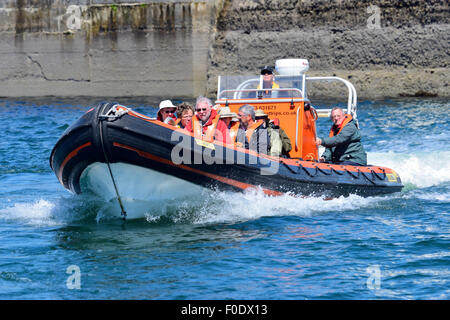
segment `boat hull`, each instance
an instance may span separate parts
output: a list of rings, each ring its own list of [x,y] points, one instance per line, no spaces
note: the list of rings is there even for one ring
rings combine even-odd
[[[164,212],[167,205],[176,200],[180,203],[196,197],[200,194],[204,194],[208,190],[184,180],[146,168],[125,163],[111,163],[110,168],[123,206],[129,219],[157,216]],[[96,162],[89,165],[82,173],[80,177],[80,190],[82,194],[90,194],[99,198],[107,205],[102,208],[107,212],[99,216],[113,216],[120,217],[122,214],[115,189],[108,166],[104,163]]]

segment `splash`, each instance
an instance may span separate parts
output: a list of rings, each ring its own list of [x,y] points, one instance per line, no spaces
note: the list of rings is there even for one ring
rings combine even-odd
[[[392,152],[384,153],[368,153],[368,161],[370,164],[388,167],[394,169],[400,176],[404,185],[410,184],[419,188],[424,188],[439,185],[450,181],[450,151],[440,151],[438,152],[422,152],[411,154],[396,153]]]
[[[52,212],[55,208],[55,204],[46,200],[41,199],[31,203],[17,203],[9,207],[4,208],[0,210],[0,219],[7,221],[12,221],[24,223],[24,224],[38,227],[55,226],[61,224],[53,218]]]
[[[51,200],[45,199],[41,199],[31,202],[15,203],[0,210],[0,220],[36,227],[45,227],[62,226],[77,222],[93,221],[93,218],[97,215],[102,204],[99,200],[90,196],[69,196]]]
[[[376,206],[385,199],[392,199],[388,197],[373,197],[365,198],[355,195],[327,200],[321,197],[301,197],[290,194],[285,194],[281,196],[270,196],[265,194],[261,188],[256,189],[249,189],[244,192],[233,192],[215,191],[208,194],[203,194],[202,200],[185,200],[177,203],[169,210],[153,211],[153,214],[146,214],[145,217],[148,223],[161,223],[161,221],[169,221],[176,223],[208,224],[225,223],[236,223],[259,219],[263,217],[289,216],[306,217],[311,217],[329,212],[340,213],[367,207]]]

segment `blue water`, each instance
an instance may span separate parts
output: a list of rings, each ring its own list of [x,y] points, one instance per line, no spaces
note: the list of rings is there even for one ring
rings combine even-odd
[[[363,198],[356,196],[325,201],[321,198],[269,197],[255,190],[244,193],[206,192],[194,201],[171,202],[161,207],[160,212],[142,219],[124,222],[99,216],[103,204],[87,197],[74,196],[62,187],[49,167],[48,157],[54,144],[67,127],[98,101],[86,98],[59,100],[54,98],[45,100],[27,99],[23,101],[0,99],[0,121],[2,125],[0,144],[0,299],[449,299],[450,295],[450,120],[450,104],[445,100],[419,99],[367,102],[360,103],[358,116],[370,163],[391,167],[399,173],[405,185],[403,192],[382,197]],[[155,102],[124,100],[120,102],[148,115],[155,115]],[[327,134],[330,123],[328,119],[319,119],[319,134]],[[71,282],[77,274],[69,272],[72,265],[78,267],[80,272],[79,282]]]

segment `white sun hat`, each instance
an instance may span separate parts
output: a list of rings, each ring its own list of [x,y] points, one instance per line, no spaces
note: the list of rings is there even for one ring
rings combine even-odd
[[[176,106],[172,104],[171,100],[163,100],[165,101],[161,101],[159,105],[159,111],[166,108],[177,108]]]

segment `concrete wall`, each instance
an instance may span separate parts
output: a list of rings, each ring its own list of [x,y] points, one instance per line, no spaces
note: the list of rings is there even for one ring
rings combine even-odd
[[[215,17],[220,1],[185,1],[175,0],[155,1],[143,0],[137,1],[59,0],[7,0],[0,3],[0,96],[40,96],[44,95],[67,96],[167,96],[188,97],[197,95],[205,92],[209,45],[212,39]]]
[[[310,75],[337,75],[354,82],[360,98],[375,98],[424,95],[449,97],[450,29],[448,1],[430,0],[166,0],[0,0],[0,96],[99,96],[104,97],[139,96],[192,97],[201,94],[215,95],[217,76],[221,74],[255,74],[263,64],[274,65],[276,59],[297,57],[310,59]],[[311,93],[324,97],[339,96],[340,87],[311,86]]]

